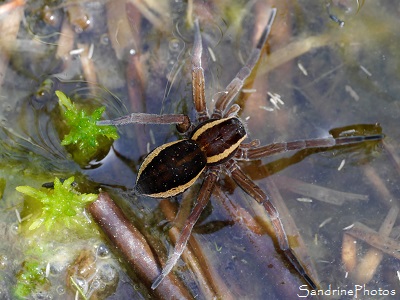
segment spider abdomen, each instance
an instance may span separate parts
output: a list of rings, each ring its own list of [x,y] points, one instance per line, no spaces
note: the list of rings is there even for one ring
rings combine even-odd
[[[211,119],[202,123],[196,128],[194,130],[190,138],[194,140],[200,145],[201,150],[205,153],[208,165],[216,165],[225,162],[234,155],[239,146],[246,137],[247,135],[244,125],[237,117],[228,117],[230,118],[216,119]]]
[[[138,172],[135,189],[137,193],[157,198],[165,198],[174,196],[182,192],[192,185],[203,171],[207,162],[205,154],[200,148],[197,142],[189,139],[186,139],[165,144],[155,149],[147,155]]]

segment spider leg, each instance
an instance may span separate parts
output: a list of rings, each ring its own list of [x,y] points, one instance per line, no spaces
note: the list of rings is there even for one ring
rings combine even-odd
[[[233,160],[232,160],[227,163],[227,168],[229,172],[234,180],[243,190],[264,207],[270,219],[272,224],[275,231],[278,242],[280,248],[284,253],[288,259],[298,272],[306,281],[310,286],[311,288],[316,289],[316,285],[312,279],[307,274],[304,268],[299,261],[290,247],[287,236],[277,210],[270,200],[267,194],[250,179],[240,168]]]
[[[224,92],[220,93],[220,95],[216,101],[215,108],[211,118],[221,118],[225,110],[243,86],[245,79],[249,76],[253,69],[259,59],[262,49],[267,39],[271,29],[272,24],[276,15],[276,8],[272,8],[269,19],[267,24],[255,48],[250,55],[246,63],[239,71],[234,79],[229,83]]]
[[[162,281],[170,272],[177,262],[184,250],[190,237],[193,228],[205,207],[209,201],[216,182],[218,178],[218,172],[219,168],[215,167],[216,168],[210,168],[206,175],[199,193],[196,204],[194,206],[191,213],[185,222],[180,235],[177,240],[172,254],[170,254],[164,267],[160,275],[156,278],[151,287],[154,291]]]
[[[176,124],[183,127],[187,130],[190,126],[190,120],[188,116],[181,114],[167,114],[163,115],[142,113],[134,113],[127,115],[111,120],[102,120],[97,122],[97,125],[113,125],[117,126],[120,125],[124,125],[136,123],[145,124]]]
[[[195,25],[195,31],[194,42],[192,52],[192,79],[193,99],[196,110],[198,114],[198,121],[202,122],[210,118],[209,117],[207,110],[205,95],[205,87],[204,70],[201,65],[202,48],[202,43],[201,36],[198,19],[196,19],[194,23]]]
[[[273,143],[268,145],[251,147],[243,147],[239,148],[234,157],[239,160],[254,160],[269,156],[274,154],[283,153],[289,151],[306,149],[315,148],[328,148],[336,146],[355,144],[371,141],[378,141],[384,138],[384,134],[375,134],[377,135],[361,136],[351,136],[334,138],[332,137],[313,139],[301,140],[289,142]]]

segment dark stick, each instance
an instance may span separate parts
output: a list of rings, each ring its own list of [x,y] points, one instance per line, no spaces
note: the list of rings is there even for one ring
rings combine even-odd
[[[120,252],[125,259],[135,271],[137,275],[148,288],[150,293],[155,297],[162,299],[166,298],[173,299],[191,299],[193,298],[183,285],[173,274],[169,274],[160,284],[156,290],[151,290],[150,287],[152,282],[160,273],[157,262],[152,252],[150,247],[144,237],[126,218],[121,210],[113,201],[106,192],[101,192],[97,200],[88,206],[89,211],[94,219],[100,226],[111,242]]]

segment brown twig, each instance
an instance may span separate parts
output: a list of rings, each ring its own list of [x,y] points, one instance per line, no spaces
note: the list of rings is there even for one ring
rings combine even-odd
[[[142,64],[141,55],[137,49],[140,49],[140,45],[141,41],[139,36],[141,15],[137,8],[129,0],[126,4],[125,8],[128,21],[132,30],[132,38],[135,43],[137,53],[133,55],[128,55],[128,62],[126,68],[126,77],[130,106],[130,110],[133,112],[145,112],[145,94],[146,78]],[[144,124],[136,124],[133,129],[135,133],[137,143],[141,153],[147,153],[147,146],[150,140]]]
[[[378,233],[360,222],[355,222],[353,227],[347,230],[345,234],[349,235],[365,242],[375,248],[369,250],[358,267],[355,274],[357,282],[364,283],[369,281],[375,273],[376,266],[378,266],[382,258],[383,253],[388,254],[400,260],[400,255],[398,251],[400,248],[400,243],[397,241],[388,237],[388,233],[397,217],[398,211],[398,207],[393,207],[389,212]]]
[[[352,272],[355,268],[357,264],[357,240],[352,236],[346,233],[343,234],[342,245],[342,261],[344,268],[347,272]]]
[[[88,209],[94,219],[98,223],[112,243],[120,252],[124,258],[132,267],[145,286],[149,289],[150,293],[155,297],[162,299],[166,298],[173,299],[191,299],[192,297],[182,284],[173,274],[169,274],[154,292],[150,288],[152,282],[160,272],[158,264],[150,247],[144,237],[126,218],[121,210],[113,201],[106,192],[102,192],[96,201],[89,205]]]
[[[129,12],[134,6],[130,3],[128,3],[124,0],[115,0],[106,2],[107,14],[108,35],[118,60],[125,60],[130,51],[134,50],[134,51],[138,52],[138,45],[141,17],[139,13],[135,14],[134,19],[130,20]],[[130,26],[133,21],[136,26]]]
[[[364,256],[361,261],[356,268],[354,276],[357,283],[362,284],[368,283],[372,278],[376,272],[376,271],[382,260],[384,253],[380,250],[376,248],[370,248]],[[389,211],[385,219],[380,228],[378,233],[383,239],[388,237],[398,216],[399,209],[397,206],[393,206]]]
[[[398,173],[400,173],[400,158],[397,151],[395,150],[399,148],[395,146],[394,144],[387,139],[384,139],[382,142],[383,145],[388,154],[388,156],[392,162]]]
[[[24,13],[23,8],[18,4],[24,1],[13,1],[8,3],[7,3],[0,6],[1,17],[0,22],[1,39],[0,40],[0,90],[3,82],[9,61],[14,49],[22,18]]]
[[[161,31],[165,32],[169,32],[170,28],[169,23],[165,22],[167,21],[167,16],[168,12],[166,11],[155,11],[154,8],[158,7],[156,6],[150,7],[148,3],[145,2],[147,1],[137,0],[128,0],[127,4],[128,3],[129,3],[133,4],[148,21],[156,28]],[[156,2],[161,4],[158,5],[161,9],[165,7],[160,2]]]
[[[82,69],[84,76],[85,79],[92,93],[94,94],[96,89],[96,86],[98,86],[98,81],[96,71],[96,67],[93,60],[92,60],[90,52],[91,52],[90,47],[88,44],[78,43],[77,44],[78,49],[82,49],[83,50],[81,54],[80,53],[80,58]]]
[[[364,168],[364,173],[367,178],[375,189],[378,191],[381,196],[378,199],[382,201],[388,208],[392,207],[394,203],[395,204],[397,205],[396,199],[394,198],[386,185],[384,180],[383,180],[372,166],[366,165]]]
[[[59,59],[63,59],[63,60],[66,64],[70,64],[70,51],[73,49],[74,45],[75,37],[75,33],[71,25],[68,21],[69,20],[64,19],[63,23],[61,28],[60,37],[57,44],[57,50],[55,56],[55,58]]]
[[[284,176],[275,176],[274,181],[279,188],[283,188],[304,196],[324,202],[336,205],[342,205],[346,201],[368,201],[368,196],[366,195],[343,192],[331,189],[313,184],[311,184],[295,179]]]
[[[21,6],[25,5],[25,1],[23,0],[14,0],[0,5],[0,16],[10,13],[13,10]]]
[[[192,234],[189,240],[188,245],[182,255],[182,259],[189,265],[195,274],[200,288],[207,299],[217,299],[221,298],[228,299],[234,299],[233,295],[231,295],[229,289],[223,282],[214,267],[209,263],[207,261],[200,246]],[[162,200],[160,203],[160,207],[169,222],[173,222],[176,216],[176,212],[177,208],[168,200]],[[173,226],[169,231],[169,235],[173,243],[175,243],[180,233],[179,229]]]
[[[377,249],[398,259],[400,259],[400,254],[398,250],[400,247],[400,243],[392,238],[382,236],[381,234],[361,223],[355,222],[353,227],[345,231],[347,235],[348,234],[354,237],[367,243]]]

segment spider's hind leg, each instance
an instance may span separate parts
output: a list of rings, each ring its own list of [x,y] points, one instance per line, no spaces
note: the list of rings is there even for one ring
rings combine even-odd
[[[232,160],[226,164],[229,172],[234,180],[238,185],[242,189],[260,204],[264,207],[270,219],[274,229],[278,242],[280,248],[290,262],[309,285],[312,289],[316,289],[318,287],[307,273],[306,270],[297,258],[290,246],[288,240],[288,238],[280,218],[277,210],[265,192],[260,188],[246,175],[243,172],[237,164]]]

